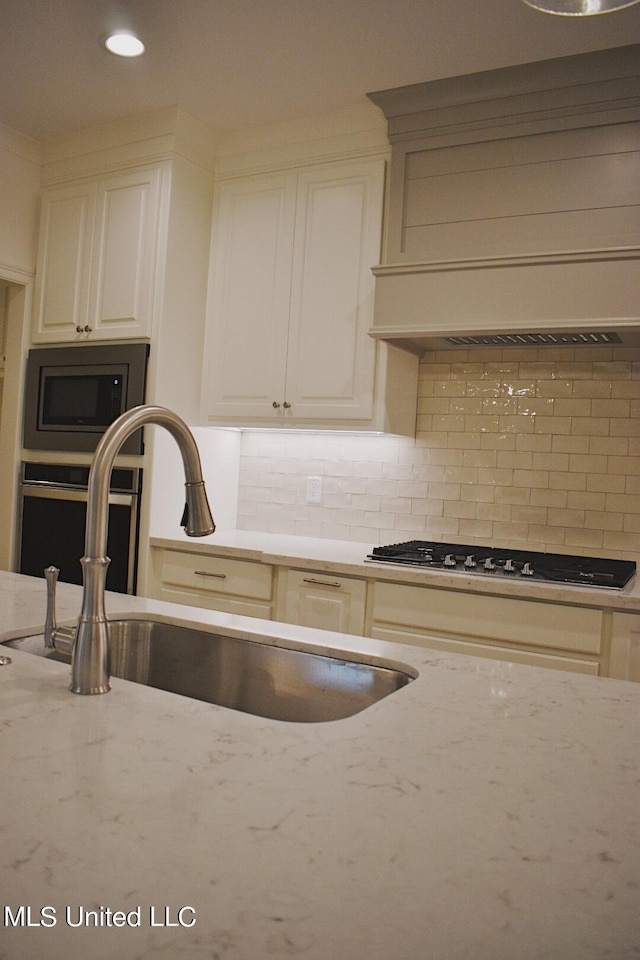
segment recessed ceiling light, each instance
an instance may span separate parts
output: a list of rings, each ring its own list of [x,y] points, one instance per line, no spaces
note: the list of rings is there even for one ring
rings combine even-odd
[[[527,5],[543,12],[557,15],[583,17],[609,13],[632,6],[640,1],[640,0],[523,0]]]
[[[144,53],[145,49],[144,44],[133,33],[126,31],[118,31],[111,34],[104,40],[104,44],[107,50],[116,55],[124,57],[137,57]]]

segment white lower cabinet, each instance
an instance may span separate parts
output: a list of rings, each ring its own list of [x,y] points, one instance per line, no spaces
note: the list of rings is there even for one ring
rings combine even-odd
[[[258,562],[218,557],[194,552],[152,548],[153,585],[151,592],[153,598],[241,615],[272,619],[273,573],[272,566]]]
[[[378,582],[374,587],[370,635],[379,639],[418,645],[423,647],[555,668],[596,675],[599,671],[603,611],[590,608],[504,597],[497,597],[439,589]]]
[[[332,574],[331,570],[296,569],[248,560],[156,546],[151,548],[152,583],[150,594],[153,598],[266,619],[448,652],[640,682],[640,614],[562,603],[420,586]]]
[[[350,634],[363,635],[364,631],[367,581],[346,577],[337,577],[330,574],[296,570],[285,570],[280,573],[279,601],[277,609],[277,619],[285,622]]]
[[[606,675],[612,678],[640,682],[640,615],[616,611],[611,614],[611,635],[608,667]]]

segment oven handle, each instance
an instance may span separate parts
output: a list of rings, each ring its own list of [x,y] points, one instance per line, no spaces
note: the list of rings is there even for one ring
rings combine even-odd
[[[88,488],[55,487],[48,484],[44,485],[26,482],[21,484],[21,492],[23,497],[83,502],[87,502],[88,498]],[[138,495],[134,493],[122,493],[110,492],[108,496],[108,504],[130,506],[136,502]]]

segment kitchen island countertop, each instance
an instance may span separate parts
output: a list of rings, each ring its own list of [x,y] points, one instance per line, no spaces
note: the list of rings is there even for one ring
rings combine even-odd
[[[162,957],[231,960],[301,957],[310,960],[570,960],[629,960],[640,952],[640,735],[640,685],[390,644],[113,594],[108,597],[109,616],[131,612],[193,622],[292,646],[302,643],[405,664],[420,675],[406,687],[351,718],[327,723],[289,723],[267,720],[115,679],[109,695],[82,698],[67,692],[69,667],[8,649],[13,662],[0,668],[3,910],[0,929],[0,955],[16,960],[89,956],[95,960]],[[41,629],[44,615],[44,581],[0,572],[0,640]],[[78,615],[80,589],[59,583],[59,622]]]

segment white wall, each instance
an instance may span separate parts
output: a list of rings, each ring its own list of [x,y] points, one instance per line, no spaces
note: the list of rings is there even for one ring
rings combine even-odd
[[[241,433],[231,430],[191,427],[199,450],[208,497],[217,530],[235,529],[236,523]],[[154,432],[153,438],[152,471],[153,483],[150,510],[149,533],[151,537],[180,537],[184,534],[179,524],[184,506],[184,474],[179,450],[175,442],[165,429],[150,427]]]
[[[6,357],[2,394],[2,418],[0,422],[0,568],[13,569],[19,454],[21,437],[22,373],[28,342],[28,328],[37,246],[37,230],[41,177],[41,152],[39,144],[7,128],[0,125],[0,280],[9,282],[4,288],[8,293],[5,305],[4,353]]]
[[[35,267],[37,239],[36,240],[41,178],[41,149],[39,144],[7,128],[0,125],[0,276],[8,270],[33,274]]]

